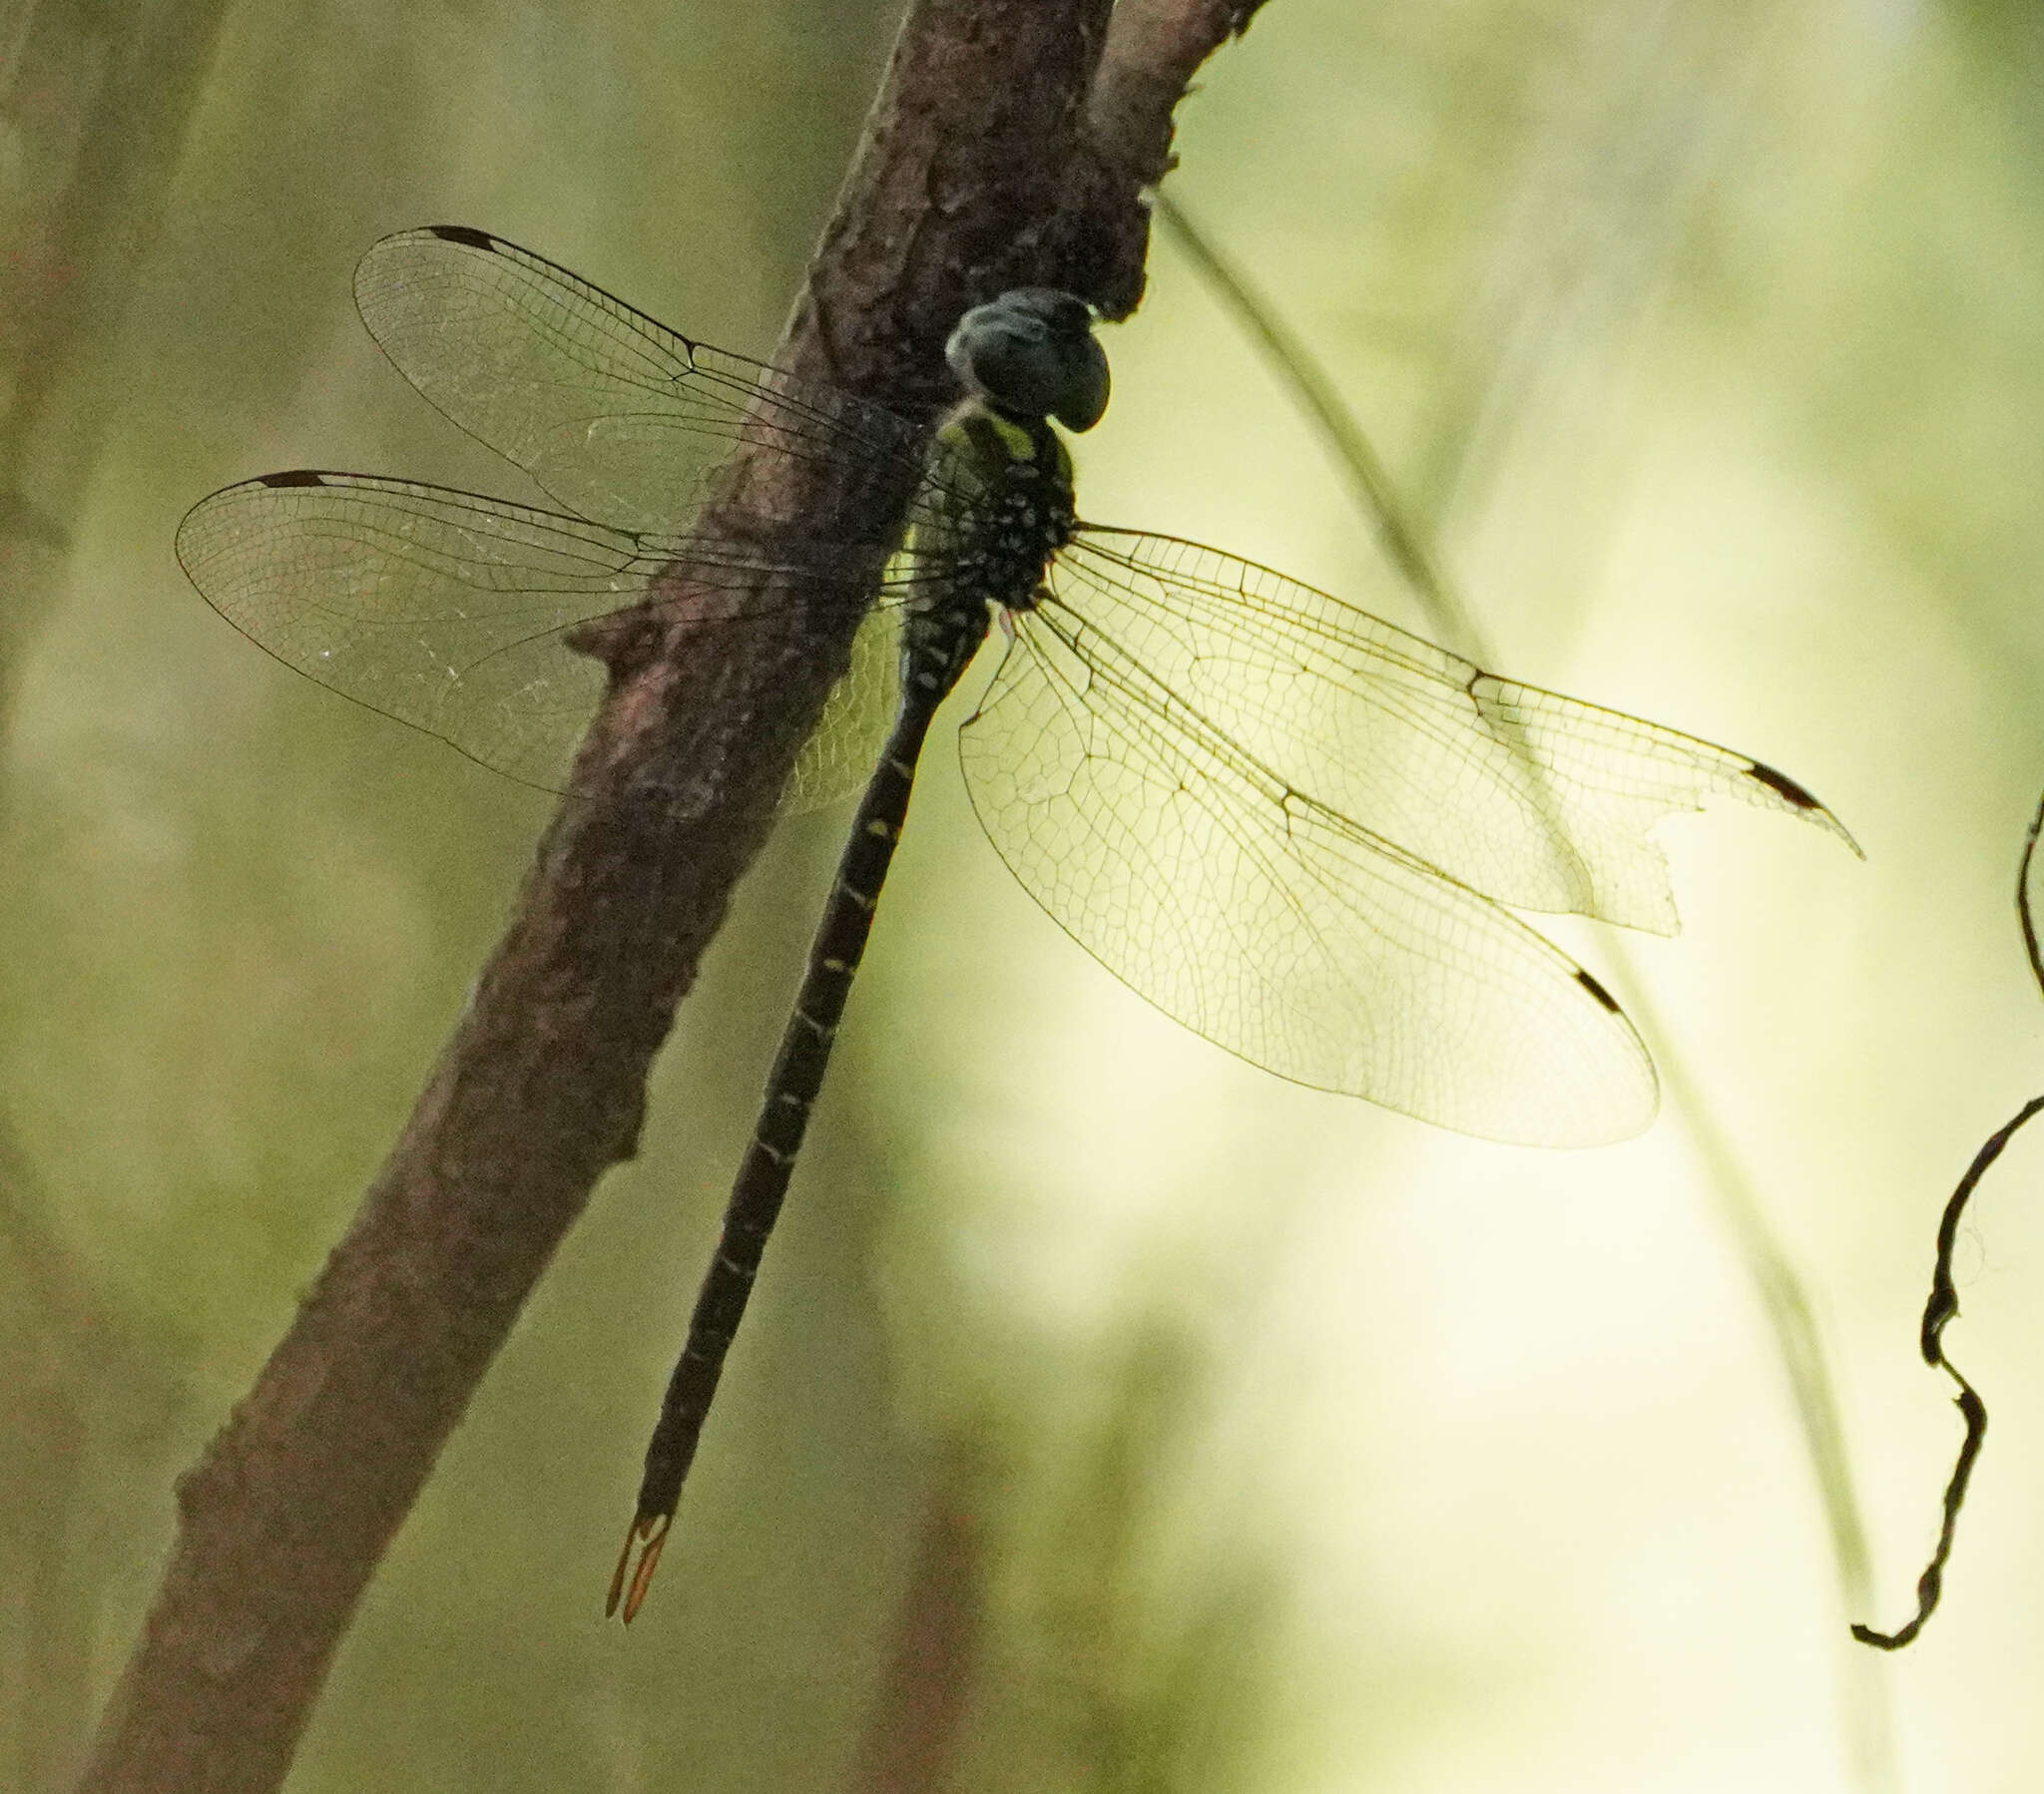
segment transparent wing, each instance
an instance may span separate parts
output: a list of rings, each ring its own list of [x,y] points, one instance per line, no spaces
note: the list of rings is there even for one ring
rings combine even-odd
[[[367,250],[355,273],[355,300],[367,329],[407,380],[450,420],[529,473],[553,499],[581,516],[629,530],[681,533],[702,503],[707,476],[740,440],[767,444],[793,459],[922,474],[920,433],[908,421],[850,395],[802,381],[760,362],[689,340],[541,257],[487,233],[459,226],[432,226],[385,237]]]
[[[1664,934],[1679,927],[1665,858],[1648,831],[1655,821],[1719,795],[1808,819],[1852,845],[1838,821],[1801,787],[1750,757],[1622,713],[1502,679],[1348,604],[1254,564],[1176,539],[1088,527],[1060,561],[1052,582],[1066,614],[1060,626],[1110,687],[1142,674],[1120,699],[1196,714],[1288,784],[1420,861],[1499,901],[1536,911],[1573,912]]]
[[[788,572],[746,543],[652,536],[442,488],[369,476],[299,471],[225,488],[197,505],[180,526],[176,549],[189,578],[224,617],[273,656],[322,684],[439,738],[498,771],[543,788],[565,790],[575,747],[604,690],[605,669],[569,642],[576,627],[619,611],[645,606],[708,631],[759,622],[753,588],[766,575]],[[891,614],[862,627],[853,676],[804,755],[804,774],[789,786],[789,802],[813,805],[857,787],[871,768],[852,764],[872,729],[864,711],[876,681],[874,653],[894,628]],[[841,602],[864,607],[866,591],[847,576]]]
[[[849,667],[833,688],[817,726],[804,744],[780,797],[779,812],[790,815],[820,808],[863,788],[872,776],[899,706],[902,609],[890,600],[874,607],[863,620],[853,642]]]
[[[1654,1073],[1637,1036],[1607,996],[1565,956],[1500,907],[1271,775],[1184,706],[1172,703],[1063,605],[1023,615],[985,702],[961,731],[961,752],[973,805],[996,848],[1043,907],[1108,968],[1175,1019],[1256,1064],[1307,1085],[1356,1095],[1463,1132],[1523,1143],[1586,1146],[1632,1135],[1650,1121],[1658,1099]]]

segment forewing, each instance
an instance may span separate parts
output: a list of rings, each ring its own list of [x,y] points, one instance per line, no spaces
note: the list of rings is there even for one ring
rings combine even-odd
[[[1060,560],[1052,582],[1072,618],[1061,627],[1102,643],[1108,662],[1140,664],[1150,677],[1147,701],[1195,714],[1292,787],[1426,864],[1495,899],[1525,909],[1582,914],[1663,934],[1678,927],[1665,857],[1648,832],[1656,821],[1720,795],[1811,820],[1851,844],[1835,818],[1795,783],[1745,755],[1622,713],[1500,678],[1342,601],[1254,564],[1176,539],[1089,527]]]
[[[758,622],[756,587],[778,571],[746,543],[644,536],[571,517],[411,482],[335,473],[291,473],[229,487],[195,506],[180,528],[176,548],[190,579],[221,614],[273,656],[322,684],[446,741],[488,766],[541,788],[565,789],[575,747],[604,689],[605,668],[567,640],[574,627],[619,611],[653,605],[667,625],[722,631]],[[840,751],[811,769],[800,800],[815,803],[857,784]],[[841,602],[863,605],[863,590],[847,579]]]
[[[910,475],[920,469],[919,437],[910,423],[879,407],[684,337],[540,256],[482,231],[435,225],[383,238],[366,252],[355,273],[355,299],[367,329],[408,381],[453,422],[528,472],[558,503],[583,516],[629,530],[680,533],[697,513],[709,473],[740,440],[768,446],[792,458],[869,468],[891,462]]]
[[[1587,1145],[1629,1136],[1648,1124],[1657,1103],[1653,1069],[1635,1033],[1607,996],[1565,956],[1501,908],[1269,774],[1188,711],[1157,701],[1101,661],[1098,635],[1056,606],[1023,616],[986,700],[960,734],[971,799],[990,838],[1027,889],[1067,931],[1118,976],[1176,1020],[1252,1062],[1306,1085],[1353,1094],[1462,1132],[1524,1143]]]

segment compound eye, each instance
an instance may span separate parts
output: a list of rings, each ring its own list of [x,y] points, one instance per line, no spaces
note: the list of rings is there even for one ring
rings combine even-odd
[[[1084,301],[1072,294],[1050,288],[1020,288],[965,312],[946,344],[946,361],[965,385],[1002,412],[1021,417],[1051,417],[1075,432],[1087,431],[1102,418],[1110,396],[1111,379],[1106,353],[1093,333],[1093,313]]]

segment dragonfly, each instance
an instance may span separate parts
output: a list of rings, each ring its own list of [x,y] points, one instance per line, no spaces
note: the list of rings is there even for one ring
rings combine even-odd
[[[1020,288],[965,313],[945,350],[964,395],[939,427],[679,334],[543,257],[479,229],[431,225],[377,241],[358,265],[353,292],[367,331],[425,400],[533,479],[555,510],[405,480],[302,469],[230,485],[189,512],[176,543],[188,577],[226,620],[297,672],[524,782],[574,794],[573,749],[606,684],[588,632],[657,622],[686,653],[696,633],[785,622],[790,595],[858,611],[852,657],[782,794],[783,810],[862,794],[655,1432],[606,1606],[629,1621],[643,1603],[816,1101],[936,712],[990,641],[994,670],[958,732],[964,780],[984,832],[1031,896],[1111,972],[1185,1027],[1278,1076],[1502,1142],[1584,1147],[1637,1134],[1654,1117],[1658,1084],[1644,1044],[1604,985],[1512,912],[1574,913],[1666,935],[1678,929],[1667,865],[1650,827],[1718,796],[1808,821],[1859,851],[1835,816],[1798,783],[1756,758],[1626,714],[1497,676],[1341,599],[1203,544],[1080,520],[1065,438],[1101,420],[1111,383],[1090,307],[1066,292]],[[759,455],[892,481],[909,496],[899,534],[879,548],[730,528],[711,496],[717,464],[739,443]]]

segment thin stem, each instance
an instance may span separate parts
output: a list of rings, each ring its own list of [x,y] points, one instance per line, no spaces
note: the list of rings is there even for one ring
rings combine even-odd
[[[1778,1363],[1791,1396],[1824,1515],[1841,1605],[1860,1611],[1871,1595],[1870,1554],[1850,1474],[1837,1402],[1805,1284],[1771,1229],[1755,1181],[1718,1123],[1686,1059],[1620,941],[1612,941],[1607,952],[1627,1008],[1653,1046],[1668,1096],[1686,1120],[1773,1339]],[[1333,382],[1254,283],[1221,252],[1181,206],[1160,196],[1156,215],[1249,333],[1320,431],[1394,563],[1405,574],[1433,629],[1461,653],[1485,666],[1493,661],[1479,626],[1442,571],[1362,426],[1339,396]],[[1884,1698],[1848,1660],[1845,1703],[1856,1757],[1876,1786],[1893,1782]]]

